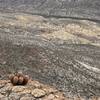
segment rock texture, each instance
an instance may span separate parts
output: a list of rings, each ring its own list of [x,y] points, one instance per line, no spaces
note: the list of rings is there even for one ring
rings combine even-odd
[[[0,0],[0,79],[4,79],[8,73],[12,73],[18,71],[16,70],[21,70],[34,78],[32,79],[38,80],[46,84],[49,84],[54,86],[58,89],[63,91],[66,96],[71,96],[76,95],[88,97],[95,96],[100,97],[100,0]],[[44,92],[40,90],[35,90],[40,91],[42,96]],[[18,95],[16,98],[20,97]],[[33,95],[34,93],[35,91],[33,91]],[[11,95],[15,95],[14,93]]]
[[[45,85],[42,84],[36,81],[29,81],[29,83],[27,85],[23,86],[17,85],[19,86],[14,86],[9,82],[11,81],[5,80],[0,80],[0,100],[66,100],[66,99],[63,94],[64,93],[62,93],[55,89],[49,86]]]
[[[85,20],[81,20],[61,18],[45,18],[42,16],[28,14],[22,13],[5,13],[1,12],[0,15],[0,73],[1,79],[4,79],[4,75],[6,79],[7,74],[13,73],[19,70],[21,70],[27,74],[33,78],[31,79],[37,80],[46,84],[51,85],[64,92],[66,96],[70,96],[77,95],[85,97],[97,96],[98,98],[100,95],[100,24],[90,21]]]
[[[4,12],[21,12],[35,14],[42,15],[47,17],[48,15],[48,17],[52,16],[59,17],[70,17],[74,18],[79,19],[79,18],[86,19],[94,20],[98,22],[99,21],[100,23],[100,0],[27,0],[29,1],[25,0],[0,0],[0,10]]]

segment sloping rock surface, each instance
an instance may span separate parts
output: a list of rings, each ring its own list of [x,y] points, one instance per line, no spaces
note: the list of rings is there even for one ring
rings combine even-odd
[[[0,0],[0,10],[4,12],[5,11],[14,12],[18,11],[19,12],[29,13],[42,15],[50,17],[50,16],[63,17],[70,17],[78,19],[78,18],[89,19],[97,21],[99,20],[100,23],[100,0]]]
[[[6,75],[15,72],[19,70],[21,70],[26,73],[34,79],[44,83],[47,84],[54,86],[58,89],[63,91],[64,92],[66,96],[71,96],[76,95],[89,97],[94,96],[100,96],[100,24],[92,21],[86,20],[67,19],[65,18],[56,18],[52,17],[50,18],[46,18],[42,16],[29,14],[25,13],[8,13],[0,12],[0,78],[2,79],[6,78]]]

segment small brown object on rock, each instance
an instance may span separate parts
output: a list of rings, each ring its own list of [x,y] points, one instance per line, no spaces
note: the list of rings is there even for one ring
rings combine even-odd
[[[18,78],[18,85],[24,84],[23,83],[24,79],[25,78],[21,76],[19,77]]]
[[[11,74],[10,76],[9,74],[9,78],[12,83],[14,76],[14,74]]]
[[[14,86],[15,85],[18,83],[18,77],[16,76],[14,76],[12,80]]]
[[[29,80],[29,76],[27,75],[25,75],[24,78],[23,84],[27,84]]]
[[[9,77],[9,78],[12,84],[15,85],[26,85],[27,84],[29,80],[29,76],[27,75],[22,74],[24,73],[17,72],[19,73],[11,74]]]
[[[19,72],[14,74],[19,77],[23,77],[24,76],[22,72]]]

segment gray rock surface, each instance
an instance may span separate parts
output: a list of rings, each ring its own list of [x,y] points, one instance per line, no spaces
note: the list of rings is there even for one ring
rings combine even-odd
[[[0,13],[0,71],[1,79],[5,74],[5,78],[8,73],[12,73],[21,70],[29,75],[34,79],[42,82],[46,84],[52,85],[63,91],[66,95],[66,96],[70,96],[77,95],[89,97],[94,96],[100,96],[100,35],[100,25],[94,22],[89,21],[85,20],[76,20],[60,18],[59,19],[53,18],[45,18],[41,16],[33,15],[22,13]]]
[[[64,92],[66,96],[71,96],[76,95],[88,97],[95,96],[100,96],[100,23],[99,25],[100,5],[99,7],[100,1],[98,0],[43,0],[0,0],[0,75],[1,79],[6,78],[7,74],[12,73],[18,70],[21,70],[26,73],[30,75],[33,79],[37,80],[46,84],[52,85],[56,87]]]
[[[83,18],[87,19],[91,19],[96,21],[100,20],[100,0],[16,0],[18,1],[14,0],[0,0],[0,10],[5,11],[9,11],[7,12],[11,11],[16,12],[14,11],[23,12],[34,14],[37,14],[50,17],[50,16],[63,17],[73,17],[71,18],[75,17],[77,19]]]

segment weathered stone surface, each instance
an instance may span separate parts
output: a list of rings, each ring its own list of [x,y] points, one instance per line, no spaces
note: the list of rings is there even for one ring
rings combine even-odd
[[[100,24],[91,21],[83,20],[70,19],[60,18],[45,18],[42,16],[35,16],[30,14],[18,13],[5,13],[1,12],[0,15],[0,75],[3,80],[7,75],[8,73],[12,73],[21,70],[26,73],[33,78],[33,79],[38,80],[46,84],[49,84],[63,91],[66,95],[67,96],[79,95],[84,97],[84,96],[88,97],[95,96],[100,96]],[[37,83],[30,83],[32,90],[36,87],[40,89],[41,85],[36,82]],[[52,93],[52,89],[43,89],[43,91],[50,93]],[[28,90],[25,89],[25,91],[20,92],[21,94],[26,92],[30,94],[30,89]],[[36,84],[34,86],[34,88],[32,84]],[[7,63],[2,63],[5,62]],[[7,95],[9,94],[4,94]]]
[[[49,95],[49,96],[44,99],[47,100],[45,99],[49,100],[52,100],[56,97],[52,94]]]
[[[48,17],[52,16],[61,17],[73,17],[71,18],[75,17],[76,19],[81,18],[91,19],[96,20],[100,20],[100,16],[99,18],[100,12],[100,1],[98,0],[27,0],[29,1],[25,0],[1,0],[0,3],[0,10],[8,12],[21,12],[35,14],[43,15],[47,17],[48,15]]]
[[[4,87],[1,87],[0,90],[1,91],[3,92],[0,92],[0,100],[46,100],[44,99],[47,98],[48,98],[48,99],[46,99],[47,100],[51,100],[53,99],[49,99],[50,98],[54,98],[54,99],[59,98],[57,99],[64,100],[66,99],[63,94],[64,93],[62,93],[57,90],[56,89],[56,93],[54,88],[54,92],[52,87],[52,89],[52,93],[54,94],[52,94],[48,92],[43,90],[44,89],[46,88],[44,87],[48,87],[50,89],[51,87],[49,86],[44,85],[36,81],[32,81],[30,80],[29,84],[28,84],[24,86],[13,86],[11,82],[10,84],[9,81],[5,83],[5,81],[1,80],[0,81],[2,81],[2,83],[0,82],[1,84],[0,85],[3,84],[4,84]],[[36,87],[36,84],[37,82],[37,85],[41,85],[41,88]],[[59,99],[61,98],[63,98],[63,99]],[[6,93],[3,93],[4,92]]]
[[[0,79],[5,79],[8,73],[12,73],[17,70],[21,70],[29,74],[32,78],[48,84],[52,85],[63,91],[67,96],[75,95],[79,95],[88,97],[95,96],[100,96],[100,23],[100,0],[0,0]],[[21,94],[26,92],[30,94],[30,89],[28,90],[25,89],[25,91],[20,92]],[[4,90],[0,92],[6,95],[10,95],[8,93],[6,94]],[[39,89],[42,85],[36,85]],[[2,84],[0,87],[4,86]],[[47,92],[51,93],[52,91]],[[34,89],[35,85],[34,87],[31,89]]]
[[[24,97],[23,97],[19,100],[36,100],[36,99],[32,97],[28,97],[26,96]]]
[[[12,91],[15,92],[21,92],[25,90],[25,87],[23,86],[16,86],[12,88]]]
[[[34,89],[31,93],[33,96],[37,98],[42,97],[46,95],[45,91],[44,91],[40,89]]]

